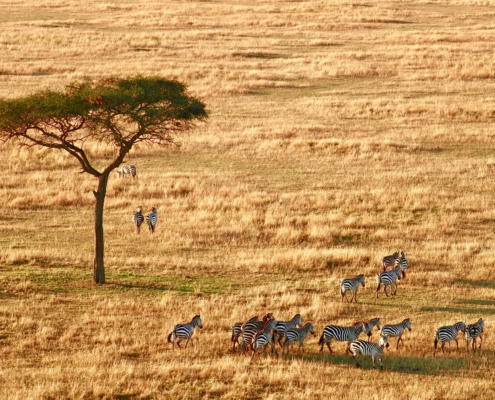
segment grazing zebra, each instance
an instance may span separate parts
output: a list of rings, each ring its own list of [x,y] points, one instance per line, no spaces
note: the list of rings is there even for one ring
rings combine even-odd
[[[331,346],[331,340],[334,339],[338,341],[347,341],[348,343],[346,350],[347,354],[349,351],[349,346],[351,342],[355,341],[358,337],[360,333],[364,332],[365,326],[363,322],[358,322],[353,325],[354,326],[346,327],[337,326],[333,325],[329,325],[325,327],[319,341],[320,348],[320,352],[323,351],[324,345],[326,344],[332,354],[333,352]]]
[[[388,337],[386,338],[398,336],[398,338],[396,346],[396,349],[398,349],[400,341],[404,341],[402,339],[402,335],[407,328],[410,332],[411,330],[411,323],[409,318],[405,319],[401,322],[401,323],[393,325],[386,325],[382,327],[381,336]],[[388,344],[387,342],[387,346],[388,348]]]
[[[354,299],[355,302],[357,302],[357,290],[360,283],[364,288],[365,286],[365,278],[364,274],[361,274],[351,279],[345,279],[341,281],[340,282],[341,293],[342,299],[342,303],[347,291],[351,291],[353,292],[353,296],[351,298],[350,303]]]
[[[121,166],[117,171],[119,178],[121,177],[125,177],[125,175],[129,175],[133,177],[134,179],[136,176],[136,168],[134,165],[130,165],[128,166]]]
[[[450,352],[450,341],[455,340],[458,350],[458,343],[457,336],[459,331],[466,332],[466,326],[465,322],[458,322],[452,326],[445,326],[441,327],[435,332],[434,347],[433,356],[435,356],[436,351],[438,342],[441,341],[442,343],[442,352],[445,353],[444,346],[445,342],[449,342],[449,354]]]
[[[397,280],[401,280],[401,268],[396,266],[393,270],[384,272],[380,272],[376,277],[377,288],[376,291],[376,298],[378,298],[378,293],[382,283],[384,286],[384,291],[387,297],[389,296],[387,290],[390,289],[392,295],[396,295],[397,287]]]
[[[194,330],[196,326],[203,328],[202,322],[200,316],[201,315],[196,315],[191,321],[190,323],[182,324],[177,324],[167,338],[168,342],[173,344],[173,348],[175,347],[175,343],[177,343],[178,347],[181,348],[180,343],[181,342],[186,339],[186,343],[185,347],[186,349],[188,344],[190,340],[192,346],[194,347],[192,339],[192,335],[194,334]]]
[[[157,215],[157,210],[154,206],[151,213],[147,214],[146,219],[149,229],[150,233],[154,233],[158,218]]]
[[[239,322],[234,324],[231,328],[232,333],[231,340],[231,341],[233,345],[233,351],[235,351],[236,344],[239,345],[239,337],[241,336],[242,330],[243,325],[248,324],[254,322],[260,322],[258,316],[254,316],[254,317],[243,323],[244,322]]]
[[[277,354],[275,349],[272,332],[277,322],[276,320],[272,318],[266,321],[262,329],[257,333],[253,339],[252,346],[252,352],[251,361],[253,360],[256,353],[263,347],[266,351],[266,346],[270,345],[273,353]]]
[[[253,318],[245,323],[241,327],[241,334],[242,340],[239,347],[245,351],[248,351],[252,346],[253,340],[256,335],[263,327],[267,321],[274,319],[274,318],[272,313],[268,313],[263,316],[262,321]]]
[[[277,335],[279,335],[278,342],[282,348],[282,344],[281,340],[282,340],[284,336],[284,332],[288,329],[294,328],[298,326],[301,327],[303,324],[302,319],[300,314],[296,314],[291,320],[287,321],[278,321],[274,329],[274,340]]]
[[[372,357],[373,367],[375,369],[375,357],[377,357],[380,363],[380,368],[383,369],[382,358],[383,347],[387,345],[387,337],[381,336],[378,344],[369,342],[362,340],[357,340],[353,341],[350,345],[350,349],[353,355],[356,362],[356,367],[361,367],[357,360],[358,355],[362,354],[363,355]]]
[[[482,334],[484,330],[484,321],[481,317],[476,323],[468,325],[466,329],[466,344],[468,352],[469,350],[469,342],[472,338],[473,340],[472,345],[473,353],[476,349],[476,340],[479,336],[480,340],[480,342],[479,349],[480,349],[482,345]]]
[[[137,207],[137,212],[134,213],[132,217],[132,221],[136,227],[137,232],[139,235],[140,231],[140,227],[144,220],[144,217],[141,210],[142,210],[142,207],[140,206]]]
[[[398,260],[399,254],[398,252],[395,252],[391,255],[385,256],[382,260],[383,271],[386,271],[388,267],[389,267],[393,268],[395,265],[397,258]]]
[[[374,318],[367,321],[363,321],[364,326],[364,330],[363,331],[368,337],[368,341],[371,341],[372,333],[373,328],[376,327],[378,331],[379,329],[380,331],[380,319],[378,318]]]
[[[407,260],[405,255],[405,251],[401,251],[401,257],[396,260],[396,266],[399,266],[401,269],[402,275],[402,279],[406,277],[406,275],[405,271],[408,267],[408,260]]]
[[[294,341],[299,341],[299,348],[303,347],[303,343],[308,333],[315,335],[313,327],[313,322],[310,321],[300,328],[289,328],[284,332],[284,336],[285,340],[283,345],[282,352],[284,347],[287,347],[287,355],[289,352],[289,348]],[[303,350],[304,352],[304,347]]]

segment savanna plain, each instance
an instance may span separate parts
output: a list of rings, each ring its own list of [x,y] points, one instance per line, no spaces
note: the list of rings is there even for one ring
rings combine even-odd
[[[0,96],[11,99],[44,89],[61,90],[70,82],[114,76],[157,75],[187,83],[190,93],[207,104],[209,119],[181,137],[182,147],[135,147],[125,162],[137,165],[137,179],[111,177],[105,205],[106,285],[92,283],[95,182],[68,155],[0,143],[0,399],[155,399],[166,398],[285,399],[300,398],[447,399],[494,398],[495,234],[495,127],[495,1],[173,1],[120,1],[2,0],[0,4]],[[304,321],[314,321],[316,335],[308,337],[302,352],[295,347],[289,355],[260,354],[253,358],[231,350],[230,325],[269,312],[282,321],[300,313]],[[327,324],[347,325],[374,317],[389,325],[410,317],[413,330],[404,334],[404,346],[384,350],[384,370],[372,369],[370,358],[362,358],[358,369],[342,342],[333,342],[334,354],[319,352],[318,339]],[[458,351],[432,356],[435,329],[459,321],[474,322],[482,317],[486,320],[483,347],[473,354],[460,334]],[[403,248],[410,263],[406,278],[399,283],[396,297],[375,296],[375,279],[382,257]],[[173,350],[166,338],[175,324],[189,321],[199,313],[205,327],[196,330],[193,347]],[[135,232],[130,217],[139,204],[146,213],[156,206],[159,219],[155,235]],[[339,280],[363,273],[367,284],[357,292],[357,304],[340,301]],[[112,153],[112,147],[87,142],[87,152],[103,166]]]

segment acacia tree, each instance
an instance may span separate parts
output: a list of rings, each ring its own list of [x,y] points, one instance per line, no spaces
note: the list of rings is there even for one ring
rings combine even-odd
[[[103,218],[104,202],[110,173],[121,164],[133,145],[140,142],[180,145],[178,133],[191,129],[196,122],[208,118],[204,103],[188,95],[184,85],[179,82],[155,77],[137,76],[123,79],[112,78],[94,82],[72,83],[62,92],[44,91],[18,99],[0,99],[0,141],[15,141],[21,146],[31,147],[35,146],[66,151],[78,161],[83,171],[98,178],[98,189],[93,191],[95,198],[95,238],[94,283],[105,284]],[[98,170],[85,148],[86,142],[94,140],[115,146],[114,157],[102,170]]]

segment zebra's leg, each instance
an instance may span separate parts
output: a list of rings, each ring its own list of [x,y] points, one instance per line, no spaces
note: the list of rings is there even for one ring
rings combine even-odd
[[[381,355],[378,359],[379,359],[380,364],[380,368],[382,371],[383,368],[382,359]]]
[[[481,349],[482,343],[482,335],[479,336],[480,342],[479,349]]]
[[[378,283],[376,291],[376,297],[378,300],[378,293],[380,289],[381,285],[381,283]]]
[[[354,292],[354,302],[357,303],[357,288]]]
[[[399,342],[402,340],[401,337],[403,335],[399,335],[396,346],[397,351],[399,347]]]
[[[384,284],[384,291],[387,297],[389,297],[389,293],[391,292],[391,285],[387,284]]]
[[[359,353],[357,352],[353,354],[356,365],[357,368],[358,366],[358,368],[362,366],[358,363],[358,359],[357,358]]]

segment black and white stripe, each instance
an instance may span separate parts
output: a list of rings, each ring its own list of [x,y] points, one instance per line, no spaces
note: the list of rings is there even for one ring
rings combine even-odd
[[[203,328],[202,322],[199,314],[193,317],[190,323],[182,324],[177,324],[167,338],[168,342],[173,344],[173,348],[175,347],[175,343],[177,343],[178,347],[181,348],[180,343],[184,340],[186,340],[186,349],[190,340],[192,346],[194,347],[192,339],[192,335],[194,334],[195,327],[198,326],[201,328]]]
[[[127,166],[121,166],[117,171],[119,178],[121,177],[125,177],[125,175],[129,175],[135,178],[136,176],[137,171],[135,166],[133,165],[129,165]]]
[[[407,318],[400,323],[393,325],[386,325],[382,327],[381,336],[389,338],[392,337],[398,337],[397,343],[395,348],[398,349],[400,341],[403,341],[402,336],[405,330],[407,329],[411,332],[411,322],[409,318]],[[388,342],[387,345],[388,348]]]
[[[278,342],[282,348],[282,344],[281,342],[284,336],[284,332],[288,329],[294,328],[298,326],[300,327],[303,325],[302,318],[300,314],[296,314],[291,320],[287,321],[278,321],[274,329],[274,339],[276,339],[277,334],[278,336]]]
[[[313,323],[314,322],[310,321],[300,328],[291,328],[287,329],[284,333],[284,339],[283,348],[287,347],[287,354],[289,351],[289,349],[293,342],[299,341],[299,349],[303,347],[303,343],[308,333],[315,335],[314,330]]]
[[[401,280],[401,268],[397,266],[390,271],[382,272],[378,273],[376,280],[377,285],[376,292],[376,298],[378,298],[378,293],[382,283],[384,286],[384,291],[387,297],[389,296],[389,290],[392,295],[396,295],[397,287],[397,280]]]
[[[365,278],[364,274],[360,274],[354,278],[346,279],[340,281],[341,297],[342,295],[341,301],[343,302],[344,297],[346,296],[346,292],[350,291],[353,292],[353,296],[351,298],[350,302],[354,301],[357,302],[357,290],[360,283],[364,288],[365,286]]]
[[[387,337],[381,336],[379,342],[380,343],[372,343],[362,340],[357,340],[353,341],[350,345],[350,349],[353,355],[356,362],[356,366],[361,367],[356,358],[361,354],[365,356],[371,356],[373,364],[373,368],[375,368],[375,357],[379,360],[381,369],[383,368],[382,359],[382,355],[384,346],[387,345]]]
[[[395,252],[391,255],[385,256],[382,260],[383,271],[386,271],[388,267],[392,267],[391,268],[395,267],[396,263],[396,259],[397,260],[399,256],[399,252]]]
[[[139,206],[137,207],[137,211],[133,214],[132,219],[133,224],[136,226],[136,230],[139,235],[140,232],[140,227],[144,220],[144,217],[141,210],[143,209],[141,208],[143,207]]]
[[[240,336],[242,340],[239,344],[239,347],[245,351],[251,349],[254,338],[258,332],[262,329],[267,321],[274,319],[273,315],[272,313],[268,313],[263,316],[262,321],[253,318],[245,323],[241,327],[241,332]]]
[[[459,331],[466,332],[466,323],[461,321],[451,326],[445,326],[438,328],[435,333],[434,346],[433,356],[435,356],[436,351],[439,340],[442,342],[441,348],[443,353],[445,353],[444,348],[445,342],[449,342],[449,354],[450,352],[450,341],[455,340],[458,350],[458,343],[457,336]]]
[[[466,342],[467,350],[469,350],[469,343],[471,339],[473,340],[472,345],[472,350],[475,351],[476,349],[476,340],[479,336],[480,342],[479,349],[481,349],[482,343],[482,334],[484,331],[484,321],[481,317],[476,323],[468,325],[466,329]]]
[[[263,348],[266,350],[266,346],[270,345],[272,349],[272,353],[276,352],[273,339],[273,334],[272,332],[277,322],[274,318],[266,321],[262,329],[257,333],[253,339],[252,346],[252,351],[251,362],[255,355],[259,350]]]
[[[241,335],[243,326],[250,323],[255,322],[260,322],[258,316],[255,316],[245,322],[238,322],[234,324],[231,328],[232,335],[231,336],[231,341],[233,345],[233,351],[235,351],[236,345],[236,344],[239,345],[239,338]]]
[[[151,213],[147,214],[146,219],[149,229],[150,233],[154,233],[158,219],[157,214],[157,210],[154,206]]]
[[[352,326],[348,327],[344,327],[333,325],[329,325],[325,327],[319,341],[320,349],[320,353],[323,349],[325,344],[326,344],[332,354],[333,352],[331,346],[331,340],[334,339],[338,341],[347,341],[348,345],[346,349],[346,353],[349,352],[349,344],[357,339],[360,333],[364,332],[365,326],[363,322],[357,322]]]

